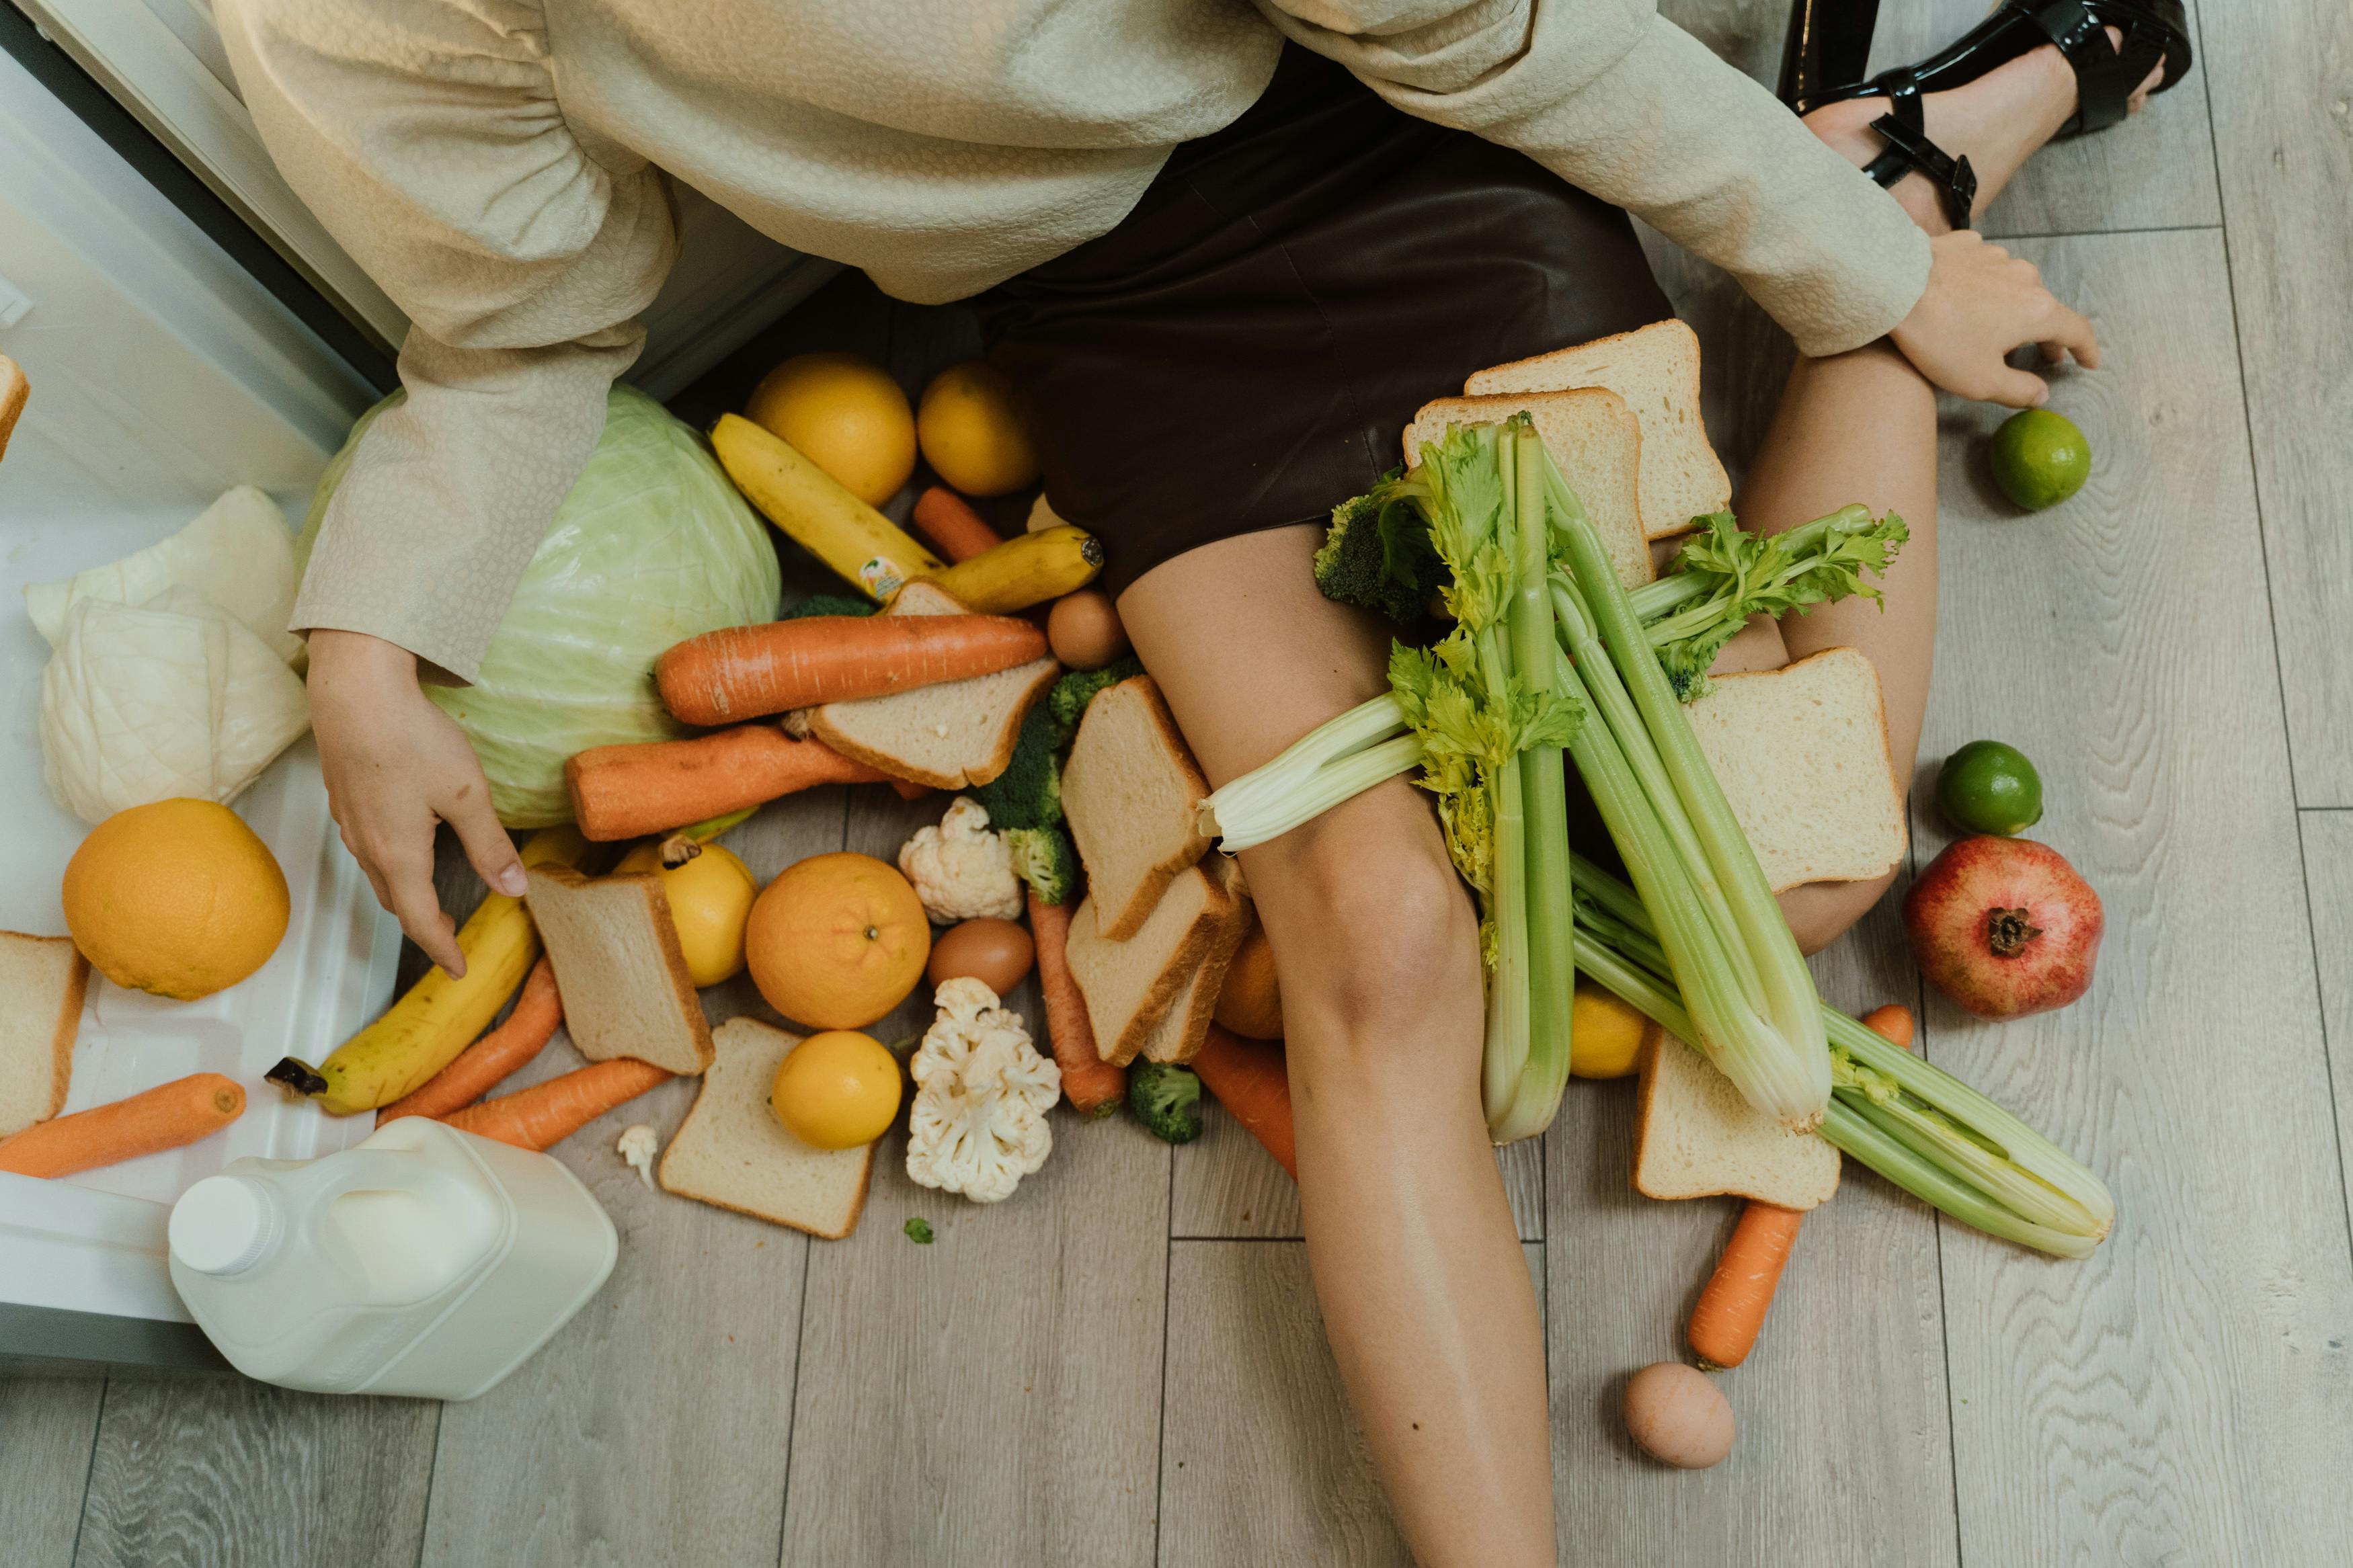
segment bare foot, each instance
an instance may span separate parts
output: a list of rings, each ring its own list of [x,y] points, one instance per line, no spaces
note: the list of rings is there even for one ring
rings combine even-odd
[[[1956,157],[1968,156],[1978,177],[1977,209],[1983,211],[2030,156],[2046,143],[2075,112],[2077,93],[2073,71],[2055,45],[2042,46],[1964,86],[1922,97],[1926,135]],[[1860,167],[1874,160],[1887,144],[1870,126],[1886,112],[1886,100],[1876,95],[1829,104],[1804,117],[1810,130]],[[1931,235],[1946,233],[1951,226],[1934,185],[1915,171],[1890,189],[1898,203]],[[2128,100],[2128,111],[2137,113],[2164,74],[2160,64]],[[2121,32],[2106,28],[2112,45],[2121,45]]]

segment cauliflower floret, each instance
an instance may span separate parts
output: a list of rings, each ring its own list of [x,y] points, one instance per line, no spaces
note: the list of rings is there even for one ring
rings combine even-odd
[[[624,1130],[617,1139],[617,1151],[628,1165],[637,1171],[649,1188],[654,1185],[653,1164],[659,1147],[658,1133],[650,1125],[636,1124]]]
[[[1022,886],[1014,869],[1011,850],[1002,836],[988,830],[987,809],[970,798],[960,797],[950,805],[941,824],[921,829],[900,848],[898,865],[913,887],[933,922],[946,925],[978,917],[1018,919],[1025,907]]]
[[[924,1186],[962,1194],[976,1203],[995,1203],[1011,1195],[1021,1178],[1040,1169],[1053,1145],[1047,1113],[1061,1091],[1058,1067],[1036,1051],[1019,1016],[1002,1008],[996,994],[978,980],[960,976],[941,985],[935,998],[939,1014],[912,1058],[909,1068],[916,1087],[911,1112],[907,1168],[911,1179]]]

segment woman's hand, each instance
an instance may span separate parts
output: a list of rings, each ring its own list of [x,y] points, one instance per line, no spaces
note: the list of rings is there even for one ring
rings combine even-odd
[[[309,700],[331,806],[343,842],[365,870],[380,904],[396,915],[406,935],[453,978],[465,973],[453,920],[439,908],[432,883],[435,824],[446,820],[455,830],[475,871],[496,891],[521,897],[527,884],[516,850],[491,807],[487,779],[463,731],[418,689],[416,656],[392,643],[365,634],[322,629],[310,636]]]
[[[2049,386],[2038,374],[2006,364],[2006,355],[2024,342],[2038,342],[2047,363],[2057,363],[2070,353],[2085,368],[2098,368],[2099,352],[2094,330],[2084,318],[2055,299],[2042,283],[2037,267],[1965,229],[1932,237],[1932,271],[1920,300],[1889,336],[1926,380],[1960,396],[2017,407],[2039,406],[2048,399]]]

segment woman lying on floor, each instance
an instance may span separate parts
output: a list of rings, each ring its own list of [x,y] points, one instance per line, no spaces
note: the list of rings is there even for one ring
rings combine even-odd
[[[293,624],[310,635],[311,710],[336,819],[383,900],[437,962],[462,964],[429,882],[435,823],[448,822],[491,885],[520,893],[522,873],[466,741],[417,682],[470,678],[540,536],[597,438],[607,384],[628,368],[677,245],[667,181],[689,183],[786,246],[861,268],[900,299],[974,301],[997,362],[1038,411],[1050,504],[1107,543],[1106,586],[1215,785],[1384,686],[1386,629],[1314,593],[1308,563],[1327,510],[1391,466],[1411,412],[1477,369],[1636,327],[1671,313],[1633,237],[1629,211],[1733,274],[1796,340],[1801,357],[1736,508],[1749,529],[1779,531],[1851,500],[1900,511],[1914,530],[1879,611],[1853,602],[1744,634],[1726,660],[1763,668],[1837,643],[1863,648],[1882,671],[1893,754],[1913,755],[1927,689],[1935,603],[1935,389],[2024,405],[2044,389],[2004,357],[2023,343],[2095,364],[2091,328],[1967,221],[2046,139],[2113,121],[2189,63],[2178,0],[2011,1],[1943,57],[1859,87],[1872,5],[1801,3],[1796,114],[1637,0],[709,0],[700,5],[539,0],[216,0],[242,94],[285,176],[415,323],[399,359],[409,398],[370,428],[327,514]],[[1472,910],[1423,796],[1395,781],[1244,857],[1285,996],[1304,1230],[1326,1326],[1400,1527],[1423,1563],[1496,1565],[1555,1559],[1539,1320],[1480,1111],[1481,981]],[[1809,947],[1842,931],[1881,889],[1816,886],[1784,900]]]

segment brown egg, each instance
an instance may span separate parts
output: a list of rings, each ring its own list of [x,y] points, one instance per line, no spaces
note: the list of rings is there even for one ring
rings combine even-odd
[[[1725,1458],[1733,1446],[1736,1431],[1732,1407],[1719,1388],[1703,1373],[1682,1363],[1663,1362],[1641,1369],[1628,1381],[1623,1402],[1624,1419],[1630,1437],[1648,1454],[1665,1465],[1690,1469],[1709,1468]]]
[[[1035,956],[1032,938],[1018,922],[997,918],[977,918],[960,922],[936,940],[932,947],[926,973],[934,988],[952,978],[969,977],[979,980],[1002,998],[1028,974]]]
[[[1129,640],[1110,597],[1097,589],[1081,589],[1058,599],[1050,612],[1047,628],[1050,648],[1060,662],[1073,669],[1091,670],[1105,668],[1129,650]]]

